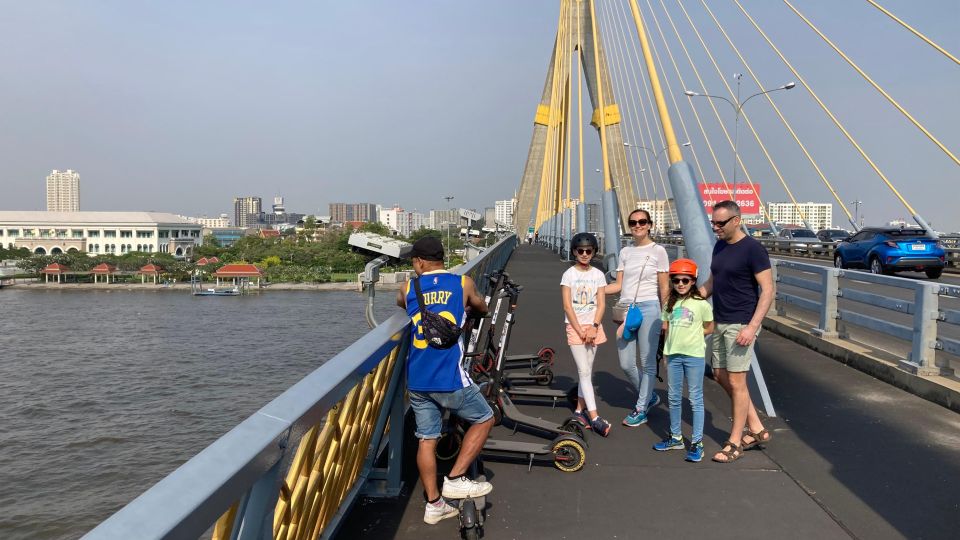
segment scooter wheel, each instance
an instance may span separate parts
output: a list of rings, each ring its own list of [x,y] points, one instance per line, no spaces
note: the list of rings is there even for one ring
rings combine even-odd
[[[442,434],[437,443],[435,454],[437,459],[442,462],[453,461],[458,455],[462,445],[462,434],[457,430],[453,430]]]
[[[585,464],[585,449],[579,442],[568,439],[564,439],[555,443],[552,449],[554,456],[554,463],[557,468],[564,472],[575,472],[580,470]]]
[[[553,382],[554,374],[549,365],[544,363],[539,363],[534,371],[534,375],[536,378],[536,383],[541,386],[549,386]]]
[[[459,515],[461,534],[464,539],[479,539],[479,523],[477,519],[478,512],[474,500],[470,498],[461,501],[459,511]]]
[[[538,352],[538,356],[542,361],[552,365],[554,360],[555,352],[553,348],[547,347],[543,347]]]
[[[581,423],[577,420],[573,418],[568,418],[561,426],[561,430],[566,431],[578,436],[580,439],[585,440],[585,432],[583,427]]]

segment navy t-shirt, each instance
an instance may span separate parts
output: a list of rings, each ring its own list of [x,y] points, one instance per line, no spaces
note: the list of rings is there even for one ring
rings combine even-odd
[[[717,242],[714,247],[711,268],[713,285],[714,318],[717,323],[733,323],[748,324],[753,317],[759,300],[759,287],[755,275],[771,267],[768,253],[760,243],[751,237],[746,236],[736,243],[730,244],[722,240]]]

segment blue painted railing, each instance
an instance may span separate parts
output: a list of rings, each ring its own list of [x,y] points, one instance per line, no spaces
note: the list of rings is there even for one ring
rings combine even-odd
[[[256,539],[331,536],[359,494],[394,495],[400,490],[401,451],[405,412],[402,374],[410,319],[399,312],[290,388],[84,536],[87,540],[116,539],[168,539],[197,538],[214,528],[214,538]],[[473,277],[484,294],[489,283],[482,275],[504,268],[518,241],[512,234],[490,247],[456,271]],[[386,469],[376,469],[373,464],[383,455],[388,456]]]

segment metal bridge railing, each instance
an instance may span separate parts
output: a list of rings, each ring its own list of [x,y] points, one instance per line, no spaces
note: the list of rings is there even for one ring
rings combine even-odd
[[[395,496],[401,488],[402,441],[406,408],[403,375],[410,318],[399,312],[284,392],[84,536],[88,540],[128,538],[147,539],[200,538],[213,527],[213,539],[291,539],[331,537],[359,494]],[[512,234],[484,251],[456,272],[472,276],[483,294],[489,285],[483,274],[504,268],[518,242]],[[386,455],[386,468],[374,467]]]
[[[864,331],[857,341],[900,357],[899,367],[915,374],[953,376],[953,366],[960,358],[960,310],[956,304],[960,294],[960,287],[822,266],[772,258],[777,288],[775,307],[778,315],[787,316],[788,309],[801,310],[790,314],[795,318],[804,319],[804,312],[815,314],[814,332],[824,337],[850,338],[853,333]]]
[[[827,260],[833,260],[836,244],[828,242],[780,239],[769,237],[755,237],[767,250],[771,255],[781,255],[793,257]],[[946,255],[945,266],[948,271],[955,271],[960,269],[960,249],[956,238],[941,236],[940,240],[943,244]],[[671,245],[683,247],[683,238],[678,235],[660,235],[655,239],[660,243],[666,246]]]

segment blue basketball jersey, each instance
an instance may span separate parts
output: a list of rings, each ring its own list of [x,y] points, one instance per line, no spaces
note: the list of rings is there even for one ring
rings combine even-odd
[[[406,296],[406,310],[412,321],[411,340],[407,362],[407,377],[409,389],[417,391],[453,391],[470,386],[471,380],[461,366],[464,348],[462,335],[457,345],[444,350],[429,347],[420,325],[419,302],[412,281],[407,283]],[[463,327],[466,318],[464,304],[463,277],[443,271],[423,273],[419,280],[426,309],[438,314]]]

